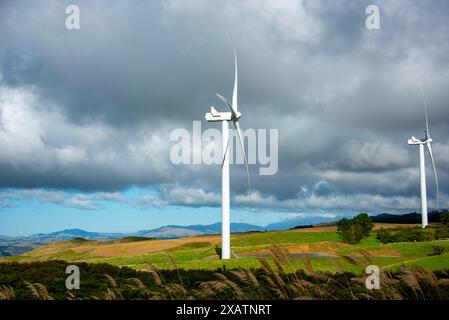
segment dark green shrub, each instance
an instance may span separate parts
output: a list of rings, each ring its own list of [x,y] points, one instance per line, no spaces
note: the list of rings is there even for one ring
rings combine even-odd
[[[342,237],[342,241],[346,243],[354,244],[360,242],[364,238],[369,236],[374,224],[366,213],[362,213],[351,219],[343,218],[337,222],[337,230]]]
[[[432,246],[433,250],[432,252],[427,255],[429,256],[437,256],[445,253],[446,249],[444,247],[437,245]]]
[[[449,227],[449,211],[446,210],[442,212],[440,216],[440,220],[442,224]]]
[[[444,227],[437,228],[435,232],[436,238],[439,239],[445,239],[449,238],[449,226],[442,226]]]
[[[432,228],[423,229],[418,227],[399,227],[397,228],[386,229],[382,228],[376,232],[376,238],[383,243],[404,242],[411,242],[418,241],[416,242],[425,241],[430,241],[436,239],[436,230]]]
[[[362,213],[358,215],[353,219],[353,224],[357,226],[359,229],[360,234],[361,232],[362,237],[368,237],[370,234],[374,226],[374,222],[369,217],[367,213]]]

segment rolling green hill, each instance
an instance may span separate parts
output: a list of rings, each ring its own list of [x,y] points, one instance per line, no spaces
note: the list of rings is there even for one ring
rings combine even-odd
[[[210,270],[224,268],[258,268],[260,264],[259,258],[264,258],[270,264],[274,265],[272,257],[272,247],[276,246],[289,253],[289,266],[292,270],[305,269],[334,272],[343,270],[357,272],[364,270],[368,265],[373,264],[393,270],[404,264],[408,266],[417,265],[429,270],[449,269],[449,254],[445,253],[437,256],[431,256],[434,246],[438,246],[449,252],[449,240],[445,240],[411,243],[399,243],[381,244],[373,235],[356,245],[343,244],[334,227],[322,227],[313,229],[239,234],[232,234],[231,243],[234,258],[227,261],[220,260],[215,247],[220,244],[221,239],[219,235],[197,236],[178,239],[158,240],[137,238],[130,238],[104,242],[77,239],[50,244],[19,256],[2,258],[0,261],[33,261],[64,260],[70,262],[106,263],[118,266],[127,266],[137,270],[144,270],[153,265],[159,268],[172,269],[178,267],[186,269],[206,269]]]

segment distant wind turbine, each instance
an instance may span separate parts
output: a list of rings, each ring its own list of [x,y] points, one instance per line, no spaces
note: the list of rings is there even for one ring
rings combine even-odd
[[[205,114],[206,120],[210,122],[222,122],[222,143],[223,149],[222,172],[222,254],[221,259],[230,259],[231,252],[230,247],[230,188],[229,165],[229,127],[228,122],[232,121],[237,133],[243,153],[246,167],[249,190],[249,194],[251,194],[251,185],[249,175],[249,170],[247,158],[240,129],[239,120],[242,115],[238,110],[238,73],[237,58],[235,48],[234,49],[234,53],[235,75],[232,99],[232,105],[228,100],[218,93],[216,94],[219,99],[225,103],[230,110],[230,112],[218,112],[212,105],[210,113]]]
[[[427,196],[426,183],[425,160],[425,153],[424,146],[426,145],[429,153],[432,164],[436,186],[437,198],[437,208],[439,208],[439,187],[437,173],[431,145],[432,140],[430,134],[428,121],[427,106],[426,100],[424,94],[422,87],[419,84],[420,91],[424,106],[425,116],[425,124],[426,126],[424,139],[420,140],[413,136],[408,141],[409,145],[419,145],[420,172],[421,203],[422,224],[422,228],[426,228],[428,225],[428,219]]]

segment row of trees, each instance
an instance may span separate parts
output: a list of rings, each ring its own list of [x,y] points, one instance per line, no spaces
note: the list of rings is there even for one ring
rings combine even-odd
[[[388,229],[384,229],[382,228],[376,232],[376,238],[383,243],[404,242],[412,242],[429,241],[436,240],[445,239],[449,238],[449,213],[447,210],[440,214],[440,219],[441,225],[434,225],[425,229],[418,227],[400,227]]]
[[[440,215],[441,226],[433,228],[424,229],[416,228],[404,228],[400,227],[387,230],[383,229],[377,231],[377,237],[382,243],[411,241],[428,241],[438,239],[449,238],[449,211],[445,210]],[[337,230],[342,237],[342,241],[346,243],[355,244],[359,242],[364,238],[369,236],[374,226],[374,222],[370,218],[367,213],[361,213],[352,219],[344,218],[337,222]]]

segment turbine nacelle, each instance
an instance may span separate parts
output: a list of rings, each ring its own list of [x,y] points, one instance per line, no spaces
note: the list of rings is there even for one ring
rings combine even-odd
[[[423,141],[416,138],[417,137],[412,136],[411,139],[408,140],[408,144],[410,145],[414,145],[427,144],[432,142],[433,140],[429,137]]]
[[[205,118],[208,122],[212,122],[229,121],[233,120],[233,116],[231,112],[218,112],[212,105],[211,110],[211,112],[210,113],[206,113]]]
[[[414,145],[425,144],[422,141],[413,136],[412,135],[411,139],[408,140],[408,144],[410,145]]]

